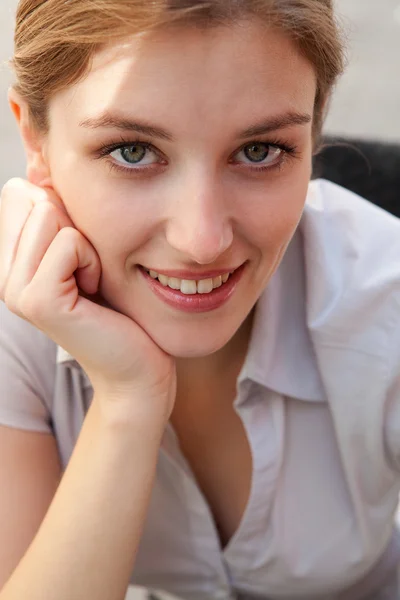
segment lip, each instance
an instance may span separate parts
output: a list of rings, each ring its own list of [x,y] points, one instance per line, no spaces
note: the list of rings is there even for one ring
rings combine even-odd
[[[203,313],[218,309],[228,302],[234,293],[243,275],[247,262],[238,267],[229,278],[227,282],[220,287],[207,294],[200,294],[186,295],[181,292],[162,285],[158,280],[151,278],[143,267],[138,269],[155,295],[171,307],[187,313]],[[219,271],[215,277],[222,273],[226,273],[229,271]],[[172,277],[177,275],[169,275]],[[183,279],[186,277],[178,277]],[[204,278],[204,273],[201,277]]]
[[[149,267],[140,265],[142,268],[149,271],[153,271],[161,275],[164,275],[170,278],[173,278],[189,280],[194,280],[198,281],[204,279],[214,278],[223,275],[227,273],[234,273],[239,267],[229,267],[225,269],[216,270],[203,272],[199,272],[184,270],[159,270]]]

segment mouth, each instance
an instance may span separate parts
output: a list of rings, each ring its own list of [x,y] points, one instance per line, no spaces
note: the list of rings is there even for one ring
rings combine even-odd
[[[213,277],[210,276],[196,279],[193,278],[189,279],[174,277],[143,267],[141,267],[153,280],[157,280],[163,287],[167,287],[173,290],[178,291],[185,295],[208,294],[226,284],[230,277],[234,274],[237,269],[234,269]]]
[[[177,272],[171,273],[168,275],[140,266],[139,269],[153,293],[171,307],[188,312],[206,312],[217,309],[226,303],[234,293],[243,274],[247,263],[244,263],[236,269],[219,274],[212,277],[213,273],[207,273],[208,277],[199,279],[181,279],[176,276],[172,277],[171,274],[177,275]]]

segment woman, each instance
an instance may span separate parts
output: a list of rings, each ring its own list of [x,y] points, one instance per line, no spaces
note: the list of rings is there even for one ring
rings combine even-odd
[[[330,0],[155,0],[20,0],[17,17],[14,64],[17,81],[8,96],[27,152],[27,181],[13,180],[3,188],[0,231],[1,353],[1,407],[0,600],[27,598],[121,600],[130,583],[160,589],[185,598],[372,598],[398,597],[397,570],[400,554],[394,523],[399,488],[400,366],[400,226],[397,220],[343,189],[323,181],[310,182],[312,155],[316,150],[328,99],[343,65],[343,51]]]

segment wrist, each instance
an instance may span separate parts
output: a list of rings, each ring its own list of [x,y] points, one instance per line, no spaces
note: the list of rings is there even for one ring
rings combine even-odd
[[[131,431],[139,428],[145,430],[148,434],[152,432],[161,438],[170,417],[172,407],[163,396],[159,396],[155,397],[150,395],[140,394],[131,390],[109,389],[94,390],[93,400],[94,410],[97,416],[97,420],[103,424],[107,429],[126,430]]]

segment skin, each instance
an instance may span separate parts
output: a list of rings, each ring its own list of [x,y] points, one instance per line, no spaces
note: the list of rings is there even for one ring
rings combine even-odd
[[[267,118],[291,110],[312,115],[316,87],[314,71],[288,39],[255,23],[203,32],[190,30],[167,32],[134,38],[97,55],[92,70],[83,81],[56,95],[50,103],[50,133],[44,140],[37,139],[35,153],[28,148],[28,178],[34,183],[52,187],[62,199],[71,219],[97,250],[102,264],[101,292],[110,304],[139,323],[166,352],[180,358],[209,357],[228,346],[273,274],[293,234],[302,213],[311,172],[311,124],[293,126],[260,139],[266,142],[279,136],[299,147],[299,157],[288,160],[282,169],[254,173],[244,155],[240,155],[241,164],[229,164],[229,157],[246,142],[251,143],[255,139],[239,140],[235,133]],[[246,260],[249,266],[233,301],[211,313],[189,315],[168,307],[151,293],[135,267],[140,264],[162,271],[168,269],[190,269],[200,272],[208,269],[240,266]],[[92,130],[78,126],[81,120],[97,116],[106,109],[168,129],[176,140],[172,142],[139,136],[159,149],[168,165],[155,165],[145,174],[120,174],[110,172],[105,159],[96,159],[94,153],[104,144],[120,141],[122,132],[114,129]],[[124,132],[124,136],[134,141],[137,135]]]
[[[245,356],[251,330],[252,309],[279,264],[302,215],[311,174],[312,152],[312,120],[256,137],[238,138],[238,132],[289,111],[312,116],[317,84],[312,65],[300,55],[294,43],[278,31],[268,30],[258,22],[248,22],[213,30],[174,29],[130,38],[97,54],[90,72],[83,80],[52,97],[50,104],[50,133],[44,137],[29,129],[24,103],[11,90],[10,103],[20,125],[28,159],[28,179],[36,185],[52,187],[61,198],[72,221],[96,249],[102,265],[101,293],[109,304],[138,323],[163,350],[177,358],[178,392],[172,420],[184,450],[220,524],[221,538],[226,541],[236,527],[247,501],[251,476],[250,451],[242,425],[232,409],[236,380]],[[161,272],[172,269],[189,269],[199,273],[212,269],[229,270],[246,262],[246,269],[234,296],[221,308],[204,314],[188,314],[169,307],[152,294],[137,267],[141,265]],[[92,129],[80,126],[81,121],[98,117],[105,110],[167,130],[173,141],[106,128]],[[138,141],[152,144],[158,153],[149,153],[143,161],[151,163],[146,171],[140,173],[115,150],[112,157],[95,157],[102,145],[121,142],[121,134],[128,145]],[[243,145],[258,142],[274,144],[279,140],[296,147],[296,156],[282,155],[272,162],[274,147],[262,165],[271,167],[262,171],[242,152]],[[205,431],[208,435],[209,461],[196,450]],[[129,174],[112,171],[106,161],[133,169]],[[228,472],[236,474],[232,481],[220,480]],[[224,418],[224,431],[218,424]],[[231,460],[236,468],[227,469]],[[280,162],[281,168],[270,168]]]

